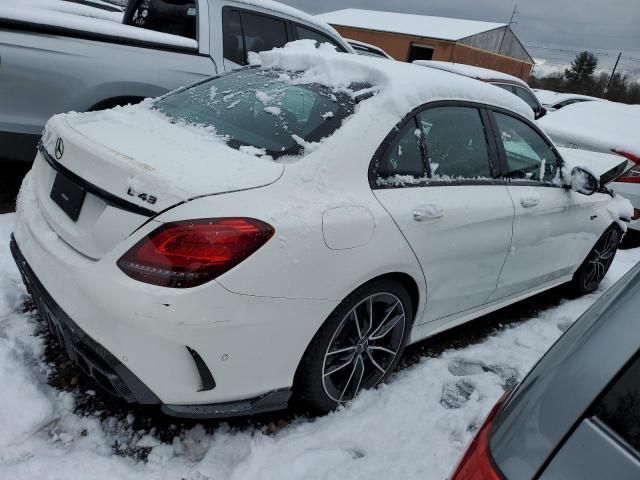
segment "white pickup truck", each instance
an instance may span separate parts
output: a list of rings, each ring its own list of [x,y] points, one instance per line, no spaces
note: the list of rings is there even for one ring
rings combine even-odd
[[[332,27],[299,10],[268,0],[129,0],[122,22],[62,11],[0,5],[0,159],[33,161],[35,148],[47,119],[57,112],[98,110],[139,101],[146,97],[155,97],[178,87],[247,63],[248,52],[272,49],[298,39],[309,39],[333,44],[340,51],[354,52]]]

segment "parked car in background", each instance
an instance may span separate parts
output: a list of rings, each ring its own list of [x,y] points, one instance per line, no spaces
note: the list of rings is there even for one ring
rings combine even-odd
[[[12,93],[0,95],[0,159],[33,161],[36,145],[45,123],[54,113],[99,110],[141,101],[144,97],[154,97],[203,78],[246,64],[249,52],[280,47],[292,40],[309,39],[332,44],[340,51],[352,52],[351,48],[331,26],[296,9],[272,1],[230,0],[186,0],[178,2],[166,0],[129,0],[122,24],[112,21],[113,12],[68,2],[37,9],[31,1],[21,6],[0,5],[0,54],[1,58],[0,91]]]
[[[499,87],[516,95],[528,104],[535,114],[536,119],[543,117],[548,111],[542,106],[526,82],[514,76],[497,71],[480,67],[456,63],[430,60],[419,60],[413,62],[414,64],[446,71],[483,81]]]
[[[635,210],[630,228],[640,231],[640,137],[637,132],[640,124],[640,106],[606,101],[590,101],[570,105],[547,116],[539,122],[540,126],[557,144],[562,146],[599,152],[614,152],[628,159],[632,168],[611,185],[614,190],[630,200]]]
[[[583,95],[567,93],[562,93],[539,89],[533,89],[534,94],[543,106],[549,111],[555,111],[572,104],[590,101],[603,101],[601,99],[594,97]]]
[[[481,427],[449,480],[502,479],[506,480],[563,479],[598,480],[603,479],[629,480],[640,478],[640,347],[640,329],[636,328],[640,306],[640,265],[638,265],[590,308],[557,342],[514,391],[506,394],[497,404]]]
[[[49,122],[33,169],[23,184],[11,250],[40,311],[75,360],[105,388],[131,402],[162,405],[169,415],[199,418],[240,415],[284,408],[292,391],[325,413],[384,381],[396,365],[406,345],[566,282],[578,294],[595,290],[611,265],[631,207],[604,186],[627,164],[617,156],[557,149],[535,124],[530,109],[511,94],[466,77],[404,63],[330,52],[303,40],[252,58],[255,66],[196,83],[149,103],[101,112],[58,115]]]
[[[393,59],[390,55],[385,52],[382,48],[363,42],[351,39],[345,39],[351,46],[355,52],[360,55]]]

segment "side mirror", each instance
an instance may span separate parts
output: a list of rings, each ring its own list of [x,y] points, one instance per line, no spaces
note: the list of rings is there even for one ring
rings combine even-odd
[[[599,190],[599,181],[591,172],[579,167],[575,167],[572,171],[570,181],[570,186],[572,190],[584,195],[591,196]]]

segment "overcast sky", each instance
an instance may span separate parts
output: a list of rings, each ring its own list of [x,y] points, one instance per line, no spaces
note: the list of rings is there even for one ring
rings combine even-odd
[[[578,51],[589,50],[599,53],[601,67],[611,68],[619,51],[623,51],[623,58],[619,68],[629,73],[640,73],[640,0],[519,0],[518,6],[519,15],[513,28],[534,58],[546,61],[548,65],[569,63]],[[359,8],[392,11],[507,23],[511,16],[515,2],[507,0],[397,0],[393,2],[381,0],[280,0],[286,3],[312,13],[317,13],[345,8]]]

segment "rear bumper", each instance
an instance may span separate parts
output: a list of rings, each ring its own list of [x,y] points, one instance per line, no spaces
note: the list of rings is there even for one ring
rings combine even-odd
[[[10,245],[11,252],[27,289],[37,307],[42,319],[48,324],[50,330],[70,359],[107,392],[128,402],[149,405],[161,405],[161,401],[144,383],[110,352],[84,332],[64,311],[54,300],[38,279],[22,254],[12,234]],[[190,405],[162,405],[162,412],[173,417],[200,419],[209,418],[223,418],[256,414],[287,408],[291,392],[289,388],[276,390],[252,399],[216,404]]]
[[[103,389],[114,395],[122,398],[129,403],[152,404],[160,404],[160,399],[125,366],[107,350],[88,336],[59,306],[42,285],[26,261],[12,235],[10,245],[11,252],[21,274],[24,283],[38,309],[42,319],[47,323],[51,332],[56,338],[71,360],[98,383]]]

